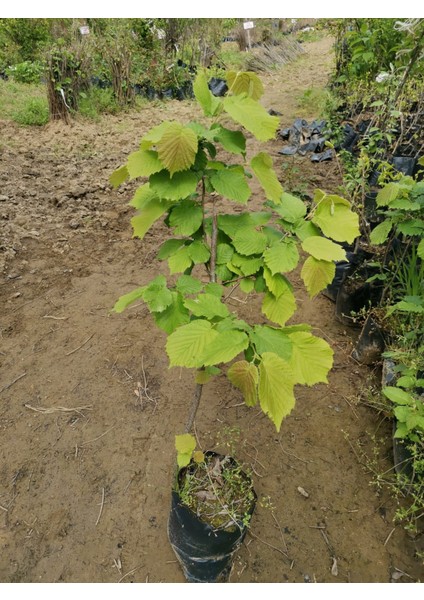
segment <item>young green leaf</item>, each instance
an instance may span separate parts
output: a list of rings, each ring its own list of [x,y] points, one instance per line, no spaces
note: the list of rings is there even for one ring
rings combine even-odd
[[[241,352],[246,349],[249,344],[249,337],[242,331],[233,329],[219,332],[216,337],[206,347],[201,357],[202,364],[208,366],[229,362]]]
[[[346,261],[346,253],[341,246],[323,237],[312,236],[303,241],[302,246],[303,250],[318,260],[331,261]]]
[[[390,182],[383,187],[378,193],[376,198],[376,202],[377,206],[388,206],[393,201],[397,198],[401,190],[399,183],[395,182]]]
[[[207,245],[203,241],[198,240],[188,245],[189,255],[194,264],[201,264],[205,263],[209,260],[210,256],[210,250]]]
[[[248,294],[252,292],[254,288],[254,279],[250,278],[246,279],[241,279],[240,282],[240,290],[246,294]]]
[[[180,236],[189,236],[196,232],[201,227],[203,219],[203,214],[202,207],[197,203],[189,199],[184,199],[170,210],[169,225],[174,228],[175,235]]]
[[[246,204],[251,195],[251,191],[247,183],[245,176],[239,171],[230,168],[228,169],[222,169],[217,171],[211,175],[210,180],[213,187],[218,193],[227,198],[241,203]]]
[[[158,143],[161,140],[162,136],[172,122],[168,121],[163,121],[163,122],[149,130],[149,132],[142,137],[140,144],[140,150],[147,150]]]
[[[177,451],[177,463],[179,468],[182,468],[188,465],[191,459],[192,454],[195,449],[196,445],[196,439],[190,434],[183,434],[175,436],[175,447]]]
[[[286,221],[290,223],[296,223],[305,216],[307,211],[304,202],[300,199],[288,193],[283,193],[280,200],[277,204],[277,206],[273,206],[274,210]]]
[[[392,386],[387,386],[382,389],[384,395],[390,400],[396,404],[403,405],[409,405],[413,404],[413,399],[410,394],[399,388]]]
[[[222,303],[218,297],[212,294],[204,293],[199,295],[194,299],[185,299],[184,304],[195,316],[204,317],[208,319],[212,319],[216,317],[220,317],[223,318],[229,315],[229,311],[226,305]]]
[[[311,386],[317,383],[328,383],[327,375],[333,364],[333,351],[326,341],[311,334],[306,332],[295,332],[288,335],[292,343],[292,354],[289,362],[293,371],[296,383],[305,384]]]
[[[171,274],[182,273],[192,266],[192,260],[191,260],[188,246],[183,246],[176,252],[168,258],[168,263],[169,269]]]
[[[127,167],[130,179],[134,179],[138,177],[148,177],[152,174],[161,171],[164,167],[164,166],[159,159],[157,152],[150,150],[140,150],[130,154],[127,163]]]
[[[259,398],[261,407],[264,413],[268,415],[276,427],[277,431],[280,430],[282,419],[290,413],[294,407],[295,401],[293,390],[294,384],[293,374],[290,367],[286,361],[272,352],[265,352],[259,365]]]
[[[198,181],[196,174],[190,170],[177,172],[171,178],[167,170],[163,170],[150,176],[150,185],[152,190],[155,191],[160,198],[175,201],[181,200],[182,198],[186,198],[195,192],[197,187]]]
[[[235,248],[238,253],[246,256],[250,256],[254,254],[260,254],[265,250],[267,243],[267,238],[262,232],[256,231],[253,227],[244,226],[239,229],[235,235],[233,242]]]
[[[272,160],[268,153],[261,152],[254,157],[253,157],[250,164],[264,191],[267,199],[278,205],[281,204],[283,192],[283,189],[279,181],[273,168]]]
[[[263,326],[257,325],[250,336],[258,354],[261,355],[265,352],[272,352],[288,362],[290,360],[292,352],[292,342],[289,336],[284,332],[281,329],[268,326]]]
[[[350,210],[350,202],[336,195],[324,195],[315,206],[313,214],[312,222],[320,228],[324,235],[337,241],[346,241],[351,244],[357,236],[360,235],[359,226],[359,219],[357,214]]]
[[[142,239],[153,224],[158,219],[169,209],[171,203],[167,201],[155,198],[145,204],[145,206],[141,209],[137,215],[131,218],[131,222],[133,229],[133,237],[138,237]]]
[[[193,367],[199,368],[203,366],[202,355],[212,342],[219,334],[213,329],[211,323],[203,319],[198,319],[176,329],[168,338],[166,345],[166,349],[170,362],[170,366]]]
[[[112,310],[117,313],[121,313],[131,304],[137,300],[144,297],[143,296],[147,286],[142,286],[125,295],[121,296],[115,304]]]
[[[217,252],[216,263],[219,265],[228,263],[231,259],[234,253],[234,248],[230,245],[226,243],[219,243],[217,246]]]
[[[164,331],[169,335],[179,327],[190,322],[189,312],[185,307],[181,295],[176,292],[171,292],[171,302],[167,308],[161,312],[154,312],[153,316],[158,327]]]
[[[179,292],[185,296],[186,295],[199,293],[203,289],[203,284],[199,280],[189,275],[182,274],[177,280],[176,283],[176,287]]]
[[[264,255],[264,260],[266,265],[273,275],[277,273],[287,273],[295,269],[299,261],[299,254],[296,243],[292,238],[284,238],[281,242],[275,243],[265,250]]]
[[[213,139],[221,144],[224,149],[235,154],[239,154],[244,156],[246,149],[246,139],[244,135],[241,131],[236,131],[230,130],[220,125],[216,125],[211,127],[211,134],[213,134]]]
[[[382,222],[377,225],[371,232],[370,236],[370,240],[373,245],[378,245],[382,244],[386,241],[393,226],[393,223],[391,219],[387,218]]]
[[[133,197],[129,203],[129,205],[137,209],[141,209],[152,200],[158,199],[157,195],[150,187],[150,183],[145,183],[138,188],[135,193]]]
[[[205,116],[215,116],[218,112],[222,104],[220,100],[212,94],[208,86],[208,82],[206,72],[202,70],[198,72],[195,80],[193,86],[194,95],[202,108],[204,112]]]
[[[111,185],[115,188],[119,187],[122,183],[124,183],[129,176],[128,170],[126,165],[124,165],[115,170],[109,177],[109,181]]]
[[[195,160],[198,148],[198,140],[196,135],[193,130],[177,122],[171,122],[163,132],[160,140],[157,144],[158,155],[161,162],[169,172],[172,178],[175,172],[185,171],[193,165]]]
[[[270,116],[263,106],[251,98],[239,96],[230,96],[223,99],[223,103],[225,111],[231,116],[233,120],[240,124],[253,134],[259,141],[266,141],[274,138],[279,125],[279,121],[278,117]]]
[[[185,243],[185,239],[169,239],[162,244],[159,250],[158,255],[159,260],[164,260],[168,258],[177,252]]]
[[[417,249],[417,254],[423,261],[424,259],[424,237],[419,243]]]
[[[286,321],[293,315],[296,309],[296,302],[293,293],[287,288],[285,292],[281,294],[277,298],[270,293],[265,294],[263,301],[261,310],[266,317],[272,321],[282,326],[285,325]]]
[[[322,260],[318,260],[312,256],[309,256],[304,263],[301,272],[301,276],[304,282],[309,295],[312,298],[329,285],[333,280],[335,275],[336,269],[335,263]]]
[[[239,268],[243,276],[249,276],[255,274],[263,266],[263,262],[262,258],[255,258],[242,256],[235,253],[231,260],[231,265]]]
[[[264,91],[263,85],[256,73],[247,71],[248,72],[241,72],[229,71],[226,76],[228,86],[231,93],[237,95],[244,94],[253,99],[254,100],[258,100],[263,95]]]
[[[278,273],[277,272],[274,276],[269,269],[265,267],[263,273],[264,277],[268,290],[272,293],[274,297],[278,298],[280,295],[285,294],[288,289],[291,293],[292,286],[284,276]]]
[[[257,367],[252,363],[243,360],[234,363],[228,370],[227,375],[230,382],[242,392],[246,405],[253,408],[257,403],[257,389],[259,378]]]

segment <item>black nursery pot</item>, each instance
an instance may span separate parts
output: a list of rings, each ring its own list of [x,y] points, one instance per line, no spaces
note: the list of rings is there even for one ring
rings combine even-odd
[[[353,358],[362,364],[367,365],[371,365],[377,362],[380,358],[385,346],[385,340],[383,331],[379,325],[371,315],[369,315],[365,322],[355,348],[352,353]]]
[[[225,582],[228,578],[231,568],[234,554],[242,543],[248,528],[240,522],[234,531],[214,528],[202,520],[188,507],[182,503],[178,491],[174,490],[172,494],[172,502],[168,525],[168,537],[171,545],[181,565],[187,581],[191,583],[210,583]],[[254,497],[250,513],[253,513],[257,498],[255,493],[252,489]],[[180,481],[185,470],[191,466],[181,469],[176,479]],[[224,457],[213,452],[207,452],[206,456]],[[234,459],[229,458],[231,464],[238,465]],[[244,474],[248,479],[248,475]]]

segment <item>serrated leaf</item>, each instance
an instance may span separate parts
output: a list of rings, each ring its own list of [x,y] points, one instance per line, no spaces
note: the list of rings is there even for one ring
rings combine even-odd
[[[199,295],[194,299],[186,299],[183,304],[196,316],[201,317],[205,317],[208,319],[212,319],[216,317],[220,317],[223,318],[229,316],[229,311],[226,305],[222,303],[218,297],[212,294],[204,293]]]
[[[346,261],[346,253],[341,246],[323,237],[312,236],[303,241],[301,245],[302,245],[303,250],[318,260],[329,261]]]
[[[234,169],[222,169],[215,172],[210,178],[211,183],[216,192],[227,198],[241,203],[246,204],[251,195],[251,191],[248,185],[244,174]]]
[[[269,269],[265,266],[263,273],[264,277],[268,290],[272,293],[274,297],[278,298],[280,295],[285,294],[289,289],[290,293],[292,289],[291,285],[286,278],[282,275],[277,273],[278,274],[273,275]]]
[[[403,405],[410,405],[414,402],[410,394],[399,388],[392,386],[387,386],[382,389],[385,396],[390,400],[396,404]]]
[[[253,157],[250,164],[265,193],[267,199],[277,204],[281,203],[283,193],[283,189],[279,181],[273,168],[273,163],[271,157],[266,153],[262,152]]]
[[[292,342],[287,333],[279,329],[268,326],[264,326],[256,325],[250,337],[255,346],[257,353],[261,355],[266,352],[271,352],[279,356],[289,362],[292,352]]]
[[[222,281],[225,282],[232,280],[234,276],[232,272],[225,266],[227,265],[217,265],[215,270],[217,278]]]
[[[243,72],[241,71],[229,71],[226,76],[227,83],[229,88],[229,92],[236,95],[245,94],[254,100],[258,100],[263,95],[264,91],[263,85],[260,79],[256,73],[247,71]]]
[[[245,212],[237,215],[232,214],[218,215],[218,228],[228,236],[233,239],[239,230],[244,227],[254,227],[264,225],[269,221],[272,216],[272,213],[266,212],[261,212],[249,213]]]
[[[293,375],[290,367],[287,362],[280,357],[273,353],[267,352],[262,355],[262,359],[259,366],[259,384],[258,388],[260,404],[264,413],[268,415],[276,427],[277,431],[280,430],[282,419],[290,413],[294,407],[295,403],[295,399],[293,391],[294,383]]]
[[[210,250],[204,242],[198,240],[188,245],[189,255],[192,260],[194,264],[201,264],[205,263],[209,260],[210,256]]]
[[[278,117],[270,116],[263,106],[251,98],[239,96],[230,96],[223,99],[224,110],[231,116],[233,120],[240,124],[253,134],[259,141],[266,141],[274,138],[279,125],[279,121]]]
[[[159,159],[169,172],[172,178],[175,172],[186,171],[194,164],[198,148],[198,140],[196,135],[193,130],[177,122],[172,122],[165,128],[157,145],[158,155]]]
[[[192,261],[189,254],[189,250],[187,246],[184,246],[178,250],[178,251],[168,258],[168,264],[171,274],[182,273],[192,265]]]
[[[198,101],[204,112],[205,116],[211,117],[217,113],[222,103],[219,99],[212,94],[208,86],[208,80],[205,71],[199,71],[193,84],[193,89],[196,100]]]
[[[401,233],[408,236],[422,236],[424,232],[424,221],[417,219],[412,220],[404,221],[397,226],[397,230]]]
[[[202,290],[203,286],[202,282],[190,275],[183,274],[177,279],[176,283],[176,287],[179,292],[184,295],[194,294],[198,293]]]
[[[328,383],[327,375],[333,364],[333,351],[326,341],[307,332],[297,332],[289,334],[289,337],[292,342],[292,354],[289,362],[293,371],[296,383],[304,384],[311,386],[317,383]]]
[[[170,335],[166,343],[166,349],[170,362],[170,366],[193,367],[199,368],[203,366],[203,362],[201,358],[206,348],[208,348],[213,341],[219,334],[212,329],[212,325],[207,321],[202,319],[198,319],[186,325],[181,326]]]
[[[387,219],[380,223],[371,231],[370,240],[373,245],[378,245],[382,244],[386,241],[394,223],[389,219]]]
[[[150,186],[153,191],[155,191],[160,198],[175,201],[186,198],[195,192],[197,187],[198,181],[196,174],[191,171],[183,171],[175,173],[171,179],[168,170],[163,170],[150,176]]]
[[[109,177],[109,181],[111,185],[115,188],[119,187],[122,183],[124,183],[129,176],[128,170],[126,165],[124,165],[115,170]]]
[[[295,269],[299,261],[299,254],[296,242],[292,239],[288,238],[274,244],[263,253],[264,259],[266,265],[273,275],[277,273],[287,273]]]
[[[201,227],[203,219],[203,211],[201,206],[197,203],[188,199],[184,199],[173,208],[170,212],[169,222],[170,226],[174,228],[175,235],[190,236],[194,233]]]
[[[117,313],[121,313],[131,304],[137,300],[144,297],[143,296],[147,286],[143,286],[136,289],[131,292],[120,297],[115,304],[112,310]]]
[[[196,446],[196,441],[194,437],[190,434],[183,434],[175,436],[175,447],[177,451],[177,463],[179,468],[183,468],[189,464],[191,460],[192,454]]]
[[[386,184],[382,189],[378,191],[376,199],[376,203],[378,207],[383,206],[388,206],[391,202],[397,198],[401,190],[399,183],[395,182],[391,182]]]
[[[206,284],[204,288],[205,293],[212,294],[217,297],[221,298],[224,292],[224,290],[223,286],[217,283],[213,282]]]
[[[174,254],[183,246],[184,246],[185,240],[181,239],[171,239],[164,242],[161,246],[157,255],[159,260],[164,260],[168,258]]]
[[[225,363],[230,361],[247,347],[249,343],[249,339],[245,332],[237,330],[227,330],[218,333],[216,337],[208,344],[201,358],[203,365],[215,365],[221,363]]]
[[[205,460],[205,456],[203,452],[201,451],[195,451],[193,454],[193,461],[198,464],[204,462]]]
[[[164,331],[169,335],[179,327],[190,322],[189,311],[184,307],[182,298],[177,292],[171,292],[172,302],[164,311],[152,314],[158,327]]]
[[[227,375],[230,382],[242,392],[246,405],[253,408],[257,403],[257,388],[259,380],[259,376],[257,368],[254,364],[243,360],[234,363],[229,369]]]
[[[302,220],[298,225],[297,223],[294,229],[294,232],[298,238],[302,241],[312,236],[320,236],[321,234],[320,230],[314,224],[309,221]]]
[[[220,125],[212,128],[211,132],[215,141],[221,143],[224,149],[235,154],[245,155],[246,149],[246,139],[244,135],[241,131],[230,130]]]
[[[151,189],[149,183],[146,183],[139,187],[136,191],[133,197],[129,203],[129,205],[137,209],[141,209],[149,202],[153,200],[158,198],[157,194]]]
[[[284,192],[281,197],[279,202],[278,202],[277,206],[273,207],[276,212],[286,221],[290,223],[296,223],[305,216],[307,211],[306,207],[304,203],[301,199],[296,197],[291,194]]]
[[[130,179],[134,179],[138,177],[148,177],[154,173],[161,171],[164,167],[164,166],[159,159],[157,152],[150,150],[140,150],[130,154],[127,163],[127,167]]]
[[[149,149],[160,141],[164,132],[166,131],[171,123],[170,121],[163,121],[163,122],[149,130],[147,134],[145,134],[141,140],[140,145],[140,149],[144,150]]]
[[[251,293],[254,289],[254,279],[249,278],[247,279],[242,279],[240,282],[240,287],[241,291],[247,294]]]
[[[255,274],[263,265],[262,258],[254,258],[242,256],[234,254],[231,261],[231,264],[239,268],[243,276],[249,276]]]
[[[318,260],[310,255],[304,262],[301,272],[301,277],[303,280],[308,293],[311,298],[315,297],[318,293],[324,289],[333,281],[336,271],[336,267],[334,262]]]
[[[285,292],[281,294],[277,298],[270,293],[267,293],[264,297],[261,309],[263,313],[270,320],[283,326],[286,322],[294,313],[296,309],[296,302],[293,294],[288,287]]]
[[[316,206],[313,213],[312,222],[319,227],[325,236],[337,241],[346,241],[351,244],[356,237],[360,236],[359,225],[359,216],[350,209],[350,203],[346,200],[336,195],[324,195]]]
[[[422,238],[417,247],[417,254],[423,261],[424,259],[424,238],[423,240]]]
[[[168,210],[171,204],[165,200],[160,200],[155,198],[147,202],[137,215],[131,218],[131,224],[133,228],[133,237],[138,237],[142,239],[153,224],[158,219]]]
[[[228,263],[231,259],[234,253],[234,250],[232,246],[226,243],[219,243],[217,246],[217,252],[216,263],[219,264],[224,264]]]
[[[148,306],[150,311],[159,313],[165,310],[172,303],[173,299],[171,291],[166,287],[166,283],[154,283],[158,278],[155,279],[147,287],[144,293],[143,298]]]
[[[250,256],[256,254],[262,254],[266,247],[267,243],[267,237],[261,232],[256,231],[254,228],[245,226],[240,228],[235,235],[233,241],[234,246],[239,254]]]

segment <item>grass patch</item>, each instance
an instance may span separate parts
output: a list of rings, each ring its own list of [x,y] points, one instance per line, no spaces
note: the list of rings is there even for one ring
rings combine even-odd
[[[312,115],[321,117],[331,113],[333,109],[337,108],[337,102],[330,91],[324,88],[307,88],[298,99],[297,105],[300,110],[299,116],[304,117]]]
[[[101,114],[116,114],[121,110],[116,101],[113,94],[112,88],[101,89],[101,88],[92,87],[86,92],[81,92],[80,94],[78,111],[82,116],[92,120],[98,120]]]
[[[44,125],[48,120],[48,104],[45,86],[41,84],[26,84],[13,81],[6,81],[0,80],[0,119],[11,120],[23,125]]]

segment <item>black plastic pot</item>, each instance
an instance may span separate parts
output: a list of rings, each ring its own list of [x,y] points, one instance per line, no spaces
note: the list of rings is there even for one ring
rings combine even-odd
[[[394,156],[391,161],[392,164],[396,171],[403,173],[404,175],[413,176],[414,172],[417,162],[416,158],[412,157],[402,156]]]
[[[168,537],[172,547],[181,565],[188,582],[197,583],[208,583],[225,582],[228,578],[231,568],[234,554],[242,543],[248,528],[240,522],[233,532],[226,529],[216,529],[202,520],[188,507],[182,503],[178,491],[173,490],[172,495],[172,502],[168,526]],[[190,465],[178,473],[177,479],[181,480]],[[213,456],[224,457],[213,452],[207,452],[206,456]],[[256,494],[254,494],[254,501],[250,514],[253,513],[256,501]],[[228,458],[233,464],[238,465],[234,459]]]
[[[385,339],[383,331],[371,314],[366,319],[352,355],[353,358],[362,364],[367,365],[375,364],[380,359],[385,347]]]
[[[228,87],[226,81],[222,79],[218,78],[211,78],[209,82],[208,81],[208,86],[213,95],[216,96],[220,97],[224,96],[227,91],[228,91]]]
[[[376,202],[377,192],[370,192],[365,195],[364,202],[364,216],[367,221],[372,224],[378,224],[384,220],[384,215],[380,215],[377,211],[377,206]]]
[[[376,270],[368,267],[365,263],[353,271],[352,275],[345,278],[339,289],[336,300],[336,309],[335,311],[337,319],[344,324],[356,327],[362,327],[365,321],[365,314],[371,308],[377,305],[382,295],[382,287],[381,283],[375,282],[366,282],[368,278],[375,274]]]

